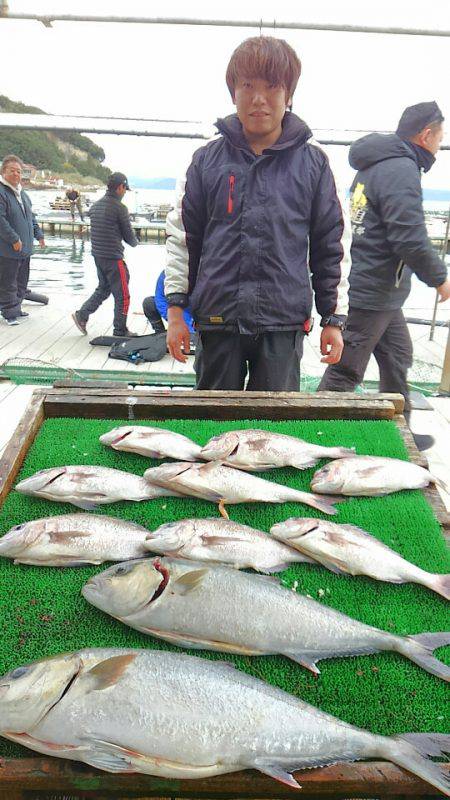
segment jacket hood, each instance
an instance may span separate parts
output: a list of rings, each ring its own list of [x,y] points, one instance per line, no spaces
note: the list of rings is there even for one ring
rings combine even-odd
[[[305,143],[313,134],[306,123],[296,115],[291,112],[286,112],[282,122],[282,133],[278,141],[272,146],[267,148],[267,151],[276,151],[285,149],[292,146]],[[236,113],[222,119],[218,119],[215,124],[219,132],[231,142],[236,147],[247,150],[251,152],[251,149],[243,131],[242,125]]]
[[[415,161],[416,160],[412,150],[400,137],[395,134],[387,134],[371,133],[355,141],[350,148],[349,155],[349,162],[351,167],[357,170],[364,169],[374,164],[387,159],[404,157],[408,157]]]

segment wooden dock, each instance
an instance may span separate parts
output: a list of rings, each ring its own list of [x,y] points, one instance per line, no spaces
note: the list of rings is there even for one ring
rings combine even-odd
[[[91,222],[87,215],[83,221],[78,218],[74,220],[54,214],[55,215],[38,216],[37,221],[44,233],[53,236],[69,235],[90,237]],[[137,219],[131,219],[131,225],[139,241],[144,241],[155,240],[159,244],[163,244],[165,240],[165,233],[166,225],[165,221],[149,221],[137,215]]]

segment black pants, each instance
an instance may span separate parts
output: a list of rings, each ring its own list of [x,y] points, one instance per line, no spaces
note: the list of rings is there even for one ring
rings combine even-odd
[[[407,370],[412,366],[413,348],[407,325],[401,310],[387,311],[379,311],[360,309],[350,309],[346,330],[343,335],[345,345],[341,360],[338,364],[328,366],[317,390],[351,391],[362,382],[370,357],[373,354],[378,364],[380,376],[379,386],[380,392],[399,392],[405,397],[405,411],[410,409],[409,393],[407,383]]]
[[[143,310],[145,315],[147,319],[151,324],[155,333],[161,333],[165,332],[165,327],[161,316],[156,307],[155,299],[152,295],[151,297],[146,297],[143,301]]]
[[[95,312],[104,301],[112,294],[114,298],[114,335],[121,335],[127,331],[127,317],[130,299],[129,288],[129,273],[126,263],[121,259],[110,259],[94,257],[98,275],[98,285],[94,292],[81,307],[78,312],[81,319],[86,322],[91,314]]]
[[[218,390],[243,390],[247,371],[249,377],[246,389],[249,391],[299,391],[300,377],[300,361],[303,349],[303,332],[298,331],[268,332],[253,336],[217,331],[200,331],[200,346],[197,352],[195,364],[197,389]]]
[[[0,257],[0,312],[5,319],[14,319],[18,317],[21,309],[21,305],[26,293],[29,278],[30,264],[30,257],[22,258],[17,258]]]

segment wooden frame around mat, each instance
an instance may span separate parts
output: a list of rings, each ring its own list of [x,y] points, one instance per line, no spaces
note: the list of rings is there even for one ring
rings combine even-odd
[[[381,419],[394,421],[405,443],[411,461],[426,467],[426,462],[417,449],[403,415],[404,402],[402,395],[388,394],[359,395],[348,393],[321,392],[316,394],[295,393],[179,391],[163,392],[140,387],[138,391],[116,384],[61,381],[52,388],[36,389],[0,461],[0,508],[11,489],[29,449],[45,420],[54,417],[126,419],[130,422],[140,419],[200,418],[207,419],[263,419],[278,420],[301,419]],[[21,759],[0,758],[0,798],[15,800],[55,794],[102,798],[112,797],[272,798],[297,797],[301,800],[325,798],[429,798],[437,796],[436,791],[418,778],[389,762],[353,762],[297,772],[295,776],[303,789],[298,792],[258,772],[249,770],[201,780],[164,779],[142,774],[112,774],[95,770],[83,764],[56,758],[33,757]],[[450,532],[450,517],[436,489],[430,487],[423,491],[446,535]],[[450,775],[450,763],[444,766]]]

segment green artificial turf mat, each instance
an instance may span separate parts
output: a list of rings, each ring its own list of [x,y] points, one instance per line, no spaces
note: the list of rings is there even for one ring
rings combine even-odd
[[[187,651],[206,658],[225,660],[351,723],[385,735],[406,731],[446,731],[448,724],[444,711],[445,683],[395,653],[323,660],[320,664],[321,674],[318,678],[285,657],[240,657],[200,651]],[[60,652],[89,647],[134,647],[166,649],[179,652],[177,648],[134,631],[88,604],[79,593],[87,578],[108,566],[63,569],[16,566],[8,559],[0,559],[0,606],[2,625],[0,644],[0,675],[21,664]],[[414,584],[392,585],[361,577],[337,576],[320,566],[294,565],[278,576],[282,583],[314,598],[364,622],[401,635],[448,629],[448,606],[444,600],[423,587]],[[432,572],[450,572],[450,565],[446,547],[433,512],[420,491],[409,491],[376,498],[349,498],[340,504],[333,522],[353,523],[366,529],[410,561]],[[322,445],[355,446],[358,453],[389,456],[407,460],[407,452],[395,424],[387,421],[254,421],[169,420],[146,423],[180,432],[203,445],[211,436],[230,429],[263,428],[297,436]],[[146,468],[160,463],[136,454],[121,453],[99,444],[98,437],[113,427],[125,424],[123,420],[82,420],[62,418],[45,421],[25,460],[19,479],[32,475],[36,470],[69,464],[97,464],[142,474]],[[213,504],[195,499],[169,497],[141,503],[124,502],[101,506],[96,513],[126,518],[152,529],[175,518],[215,516],[218,512]],[[77,511],[72,505],[42,500],[11,491],[0,512],[0,533],[26,520]],[[274,523],[292,516],[324,516],[301,504],[253,504],[228,506],[231,519],[268,531]],[[264,473],[261,477],[308,491],[313,470],[282,469]],[[0,738],[0,756],[29,756],[29,751]],[[450,649],[440,648],[435,655],[450,664]]]

